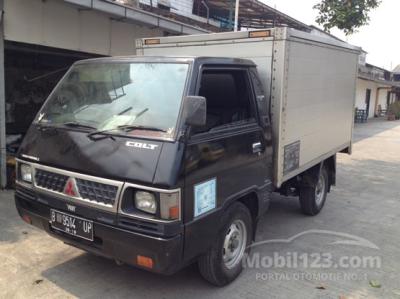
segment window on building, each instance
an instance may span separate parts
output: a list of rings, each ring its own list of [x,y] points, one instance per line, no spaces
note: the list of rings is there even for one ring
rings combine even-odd
[[[157,2],[157,6],[160,10],[161,9],[169,11],[171,10],[171,4],[169,0],[160,0]]]

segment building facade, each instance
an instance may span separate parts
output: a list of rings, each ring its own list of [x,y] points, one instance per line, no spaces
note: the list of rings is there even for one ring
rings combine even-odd
[[[366,63],[366,51],[360,54],[359,64],[359,68],[357,82],[356,97],[355,106],[357,110],[365,112],[366,117],[369,118],[377,117],[385,115],[390,104],[399,99],[397,90],[400,82],[395,82],[393,73],[389,71],[379,67]]]
[[[0,35],[0,187],[4,187],[6,183],[7,156],[15,154],[19,143],[39,109],[55,85],[75,60],[104,56],[125,55],[135,55],[135,40],[138,38],[155,36],[205,33],[210,31],[201,27],[131,6],[125,6],[113,1],[93,0],[0,0],[1,20]]]

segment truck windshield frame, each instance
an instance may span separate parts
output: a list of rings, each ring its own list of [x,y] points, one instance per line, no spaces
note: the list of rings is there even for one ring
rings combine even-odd
[[[107,131],[108,135],[128,137],[137,137],[150,139],[175,140],[179,127],[183,100],[187,92],[191,69],[191,63],[178,61],[150,61],[114,60],[105,60],[82,62],[74,64],[57,85],[43,105],[35,119],[34,124],[62,128],[68,130],[91,132],[98,131]],[[137,129],[127,130],[121,128],[125,126],[137,127]],[[77,126],[67,126],[73,122]],[[157,128],[150,130],[145,128]]]

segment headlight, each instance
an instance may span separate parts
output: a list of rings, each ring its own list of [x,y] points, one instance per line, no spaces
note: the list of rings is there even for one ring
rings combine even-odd
[[[141,191],[136,191],[134,200],[135,202],[135,206],[137,209],[148,213],[155,214],[157,210],[157,205],[155,195],[149,192]]]
[[[25,182],[30,183],[32,183],[32,169],[30,165],[26,164],[20,164],[20,179]]]

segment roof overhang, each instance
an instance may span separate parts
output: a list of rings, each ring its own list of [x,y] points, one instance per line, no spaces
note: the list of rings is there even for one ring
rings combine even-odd
[[[121,21],[136,23],[153,27],[158,27],[170,32],[177,34],[195,34],[208,33],[209,31],[205,29],[187,24],[167,18],[161,16],[141,9],[122,5],[104,0],[64,0],[64,2],[76,5],[82,8],[100,11],[104,13],[109,14],[117,18]]]
[[[375,79],[365,75],[359,74],[358,77],[359,79],[376,83],[376,84],[381,85],[379,88],[384,88],[388,87],[389,88],[391,87],[400,88],[400,82],[394,81],[383,80],[379,79]]]
[[[311,27],[277,10],[257,0],[240,0],[239,7],[239,23],[242,28],[264,28],[280,26],[285,26],[309,32]],[[228,14],[234,9],[234,1],[205,0],[211,11]]]

